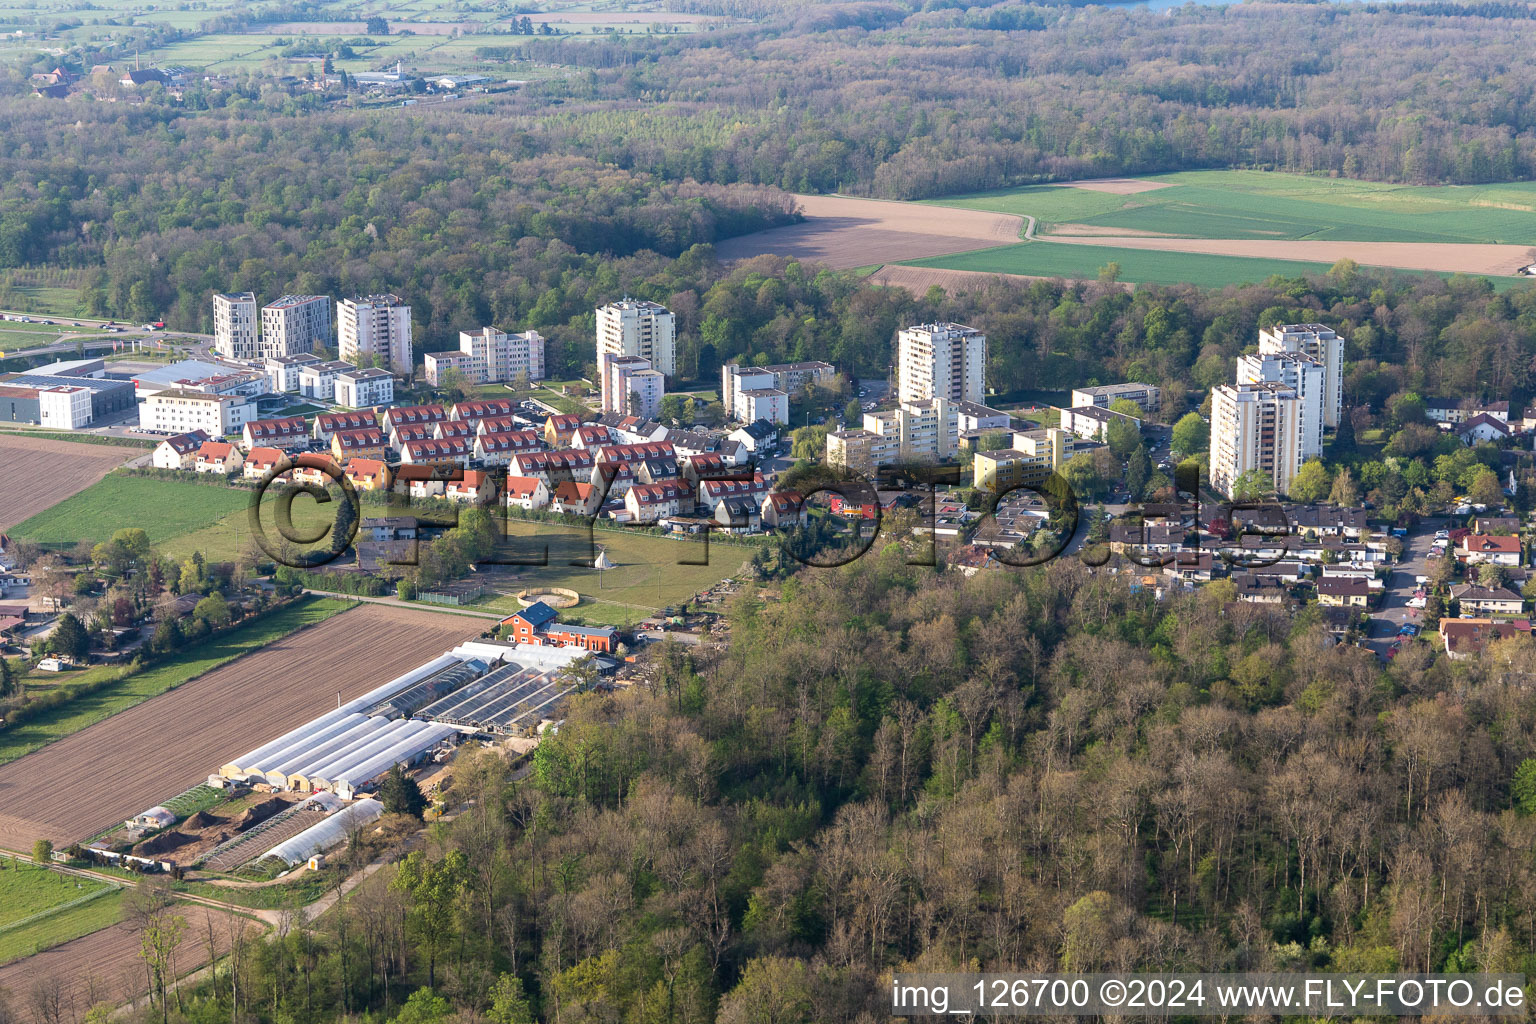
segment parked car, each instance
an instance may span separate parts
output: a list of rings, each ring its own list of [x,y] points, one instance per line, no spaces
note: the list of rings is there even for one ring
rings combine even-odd
[[[1427,599],[1421,596],[1417,596],[1407,601],[1407,606],[1411,609],[1421,609],[1425,607],[1427,603]]]
[[[1398,629],[1398,635],[1406,637],[1416,637],[1420,631],[1420,627],[1412,623],[1405,623]]]

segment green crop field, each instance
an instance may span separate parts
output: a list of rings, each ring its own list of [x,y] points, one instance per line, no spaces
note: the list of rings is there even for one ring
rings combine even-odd
[[[1035,216],[1040,233],[1062,224],[1088,224],[1099,228],[1206,238],[1536,244],[1536,182],[1459,186],[1423,187],[1252,171],[1192,171],[1148,177],[1169,187],[1124,196],[1050,184],[932,200],[931,204]]]
[[[256,651],[280,638],[352,607],[354,602],[336,599],[309,598],[205,641],[150,668],[129,675],[93,693],[86,694],[13,727],[0,731],[0,764],[4,764],[167,691],[240,656]],[[123,671],[120,667],[102,666],[71,677],[68,683],[77,684],[97,681]]]
[[[106,883],[67,875],[12,858],[0,857],[0,935],[29,919],[42,915],[51,910],[109,888]]]
[[[1272,275],[1294,276],[1325,273],[1330,266],[1318,263],[1080,245],[1039,241],[913,261],[905,265],[911,266],[1033,276],[1093,279],[1107,262],[1117,262],[1121,265],[1120,281],[1169,284],[1187,282],[1203,287],[1221,287],[1231,284],[1260,283]]]
[[[10,930],[0,930],[0,964],[27,957],[116,924],[122,919],[124,890],[118,889],[94,896],[90,899]]]
[[[142,527],[155,545],[189,532],[209,526],[235,512],[245,510],[253,493],[246,490],[118,473],[112,473],[88,488],[19,524],[11,532],[44,544],[72,544],[82,539],[106,540],[119,528]]]

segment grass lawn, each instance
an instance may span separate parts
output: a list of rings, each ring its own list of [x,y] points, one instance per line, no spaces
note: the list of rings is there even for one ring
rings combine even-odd
[[[182,684],[244,654],[251,653],[296,630],[317,623],[352,606],[353,602],[337,599],[310,598],[211,639],[143,671],[128,676],[92,694],[85,695],[13,727],[0,731],[0,764],[5,764]],[[122,669],[105,665],[75,676],[73,682],[107,678]]]
[[[12,858],[0,857],[0,936],[22,922],[110,887],[106,883],[67,875]]]
[[[171,538],[214,524],[236,510],[246,510],[252,491],[117,473],[111,473],[95,484],[12,528],[15,534],[41,543],[72,544],[82,539],[105,541],[119,528],[143,527],[152,543],[158,545]]]
[[[1204,238],[1306,239],[1536,244],[1536,182],[1426,187],[1242,170],[1181,172],[1148,178],[1170,186],[1125,196],[1046,184],[931,200],[932,204],[1036,216],[1043,231],[1067,223]]]
[[[509,552],[518,557],[539,557],[547,545],[549,565],[525,567],[516,587],[558,586],[576,590],[584,596],[580,606],[560,613],[563,620],[628,626],[664,607],[674,606],[727,577],[736,576],[751,555],[751,549],[738,544],[710,543],[708,565],[677,564],[679,559],[703,560],[705,547],[701,541],[682,541],[640,533],[594,530],[591,538],[616,566],[600,574],[594,569],[568,565],[571,561],[590,560],[591,552],[584,529],[515,520],[508,521]],[[520,606],[510,595],[473,606],[480,609],[510,613]]]
[[[93,898],[88,901],[12,930],[0,931],[0,964],[35,954],[111,926],[121,920],[124,896],[122,889]]]
[[[201,552],[206,560],[211,562],[235,560],[252,539],[247,502],[254,491],[232,491],[241,497],[241,506],[205,526],[181,533],[155,546],[162,555],[179,560],[189,557],[195,551]],[[333,522],[337,504],[320,505],[303,493],[295,496],[290,505],[290,514],[295,530],[307,536]],[[275,543],[278,537],[274,512],[267,509],[278,501],[280,488],[269,488],[263,498],[262,522]]]
[[[1101,267],[1114,260],[1121,265],[1120,281],[1170,284],[1186,282],[1203,287],[1217,288],[1232,284],[1259,283],[1276,274],[1288,277],[1326,273],[1331,265],[1321,263],[1261,259],[1055,243],[1038,241],[912,261],[911,266],[1047,277],[1095,279]]]

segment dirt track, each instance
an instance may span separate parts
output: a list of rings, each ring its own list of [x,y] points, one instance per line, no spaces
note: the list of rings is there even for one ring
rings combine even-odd
[[[139,449],[0,434],[0,508],[0,531],[9,528],[86,488],[126,461],[147,453]]]
[[[49,838],[59,845],[86,838],[200,782],[223,763],[336,706],[338,692],[343,700],[354,698],[476,634],[479,624],[464,617],[366,604],[330,618],[0,768],[0,847],[28,852],[37,838]]]
[[[821,263],[836,268],[849,268],[982,249],[1019,241],[1024,218],[1011,215],[910,203],[823,196],[796,195],[807,221],[726,240],[715,246],[719,259],[729,262],[767,253]]]
[[[1332,263],[1347,257],[1361,264],[1417,271],[1458,272],[1478,275],[1511,276],[1522,266],[1531,263],[1532,246],[1459,243],[1423,243],[1280,240],[1203,239],[1133,236],[1099,236],[1041,235],[1045,239],[1060,243],[1118,247],[1165,251]]]
[[[150,989],[143,962],[139,957],[140,936],[133,926],[125,921],[0,968],[0,992],[6,992],[10,1009],[18,1020],[41,1024],[78,1021],[95,1002],[121,1003],[144,995]],[[221,957],[231,946],[231,927],[258,928],[254,923],[204,907],[181,903],[177,911],[185,919],[185,932],[174,963],[178,977],[197,971],[208,962],[208,926],[212,918],[215,945]]]

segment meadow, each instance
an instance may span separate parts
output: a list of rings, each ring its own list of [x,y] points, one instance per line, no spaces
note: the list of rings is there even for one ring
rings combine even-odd
[[[71,545],[83,539],[98,541],[109,539],[116,530],[128,527],[142,527],[156,546],[183,534],[212,525],[237,511],[244,513],[252,493],[246,490],[119,473],[111,473],[95,484],[14,526],[13,533],[44,544]]]
[[[666,608],[675,606],[728,577],[738,575],[752,550],[740,544],[710,542],[707,565],[679,564],[679,559],[704,559],[703,541],[681,541],[637,531],[592,530],[591,540],[616,566],[599,574],[595,569],[568,564],[574,561],[590,561],[592,553],[587,530],[546,523],[512,520],[507,522],[508,552],[518,557],[539,558],[547,551],[548,565],[525,567],[517,587],[553,586],[574,589],[583,595],[582,604],[562,615],[562,620],[611,625],[630,625]],[[515,598],[507,596],[476,604],[474,608],[512,613],[520,607]]]
[[[1100,269],[1112,261],[1120,264],[1119,279],[1126,282],[1170,284],[1186,282],[1203,287],[1217,288],[1232,284],[1259,283],[1276,274],[1289,277],[1327,272],[1330,264],[1121,248],[1106,246],[1068,245],[1039,241],[912,261],[902,265],[966,271],[1091,280],[1097,278]]]
[[[0,935],[25,921],[109,887],[106,883],[69,876],[13,858],[0,857]]]
[[[0,930],[0,964],[6,964],[110,927],[121,920],[125,895],[122,890],[106,891],[104,886],[100,893],[85,901],[11,929]]]
[[[1255,171],[1186,171],[1141,179],[1164,186],[1129,194],[1058,185],[1040,185],[931,200],[934,205],[1034,216],[1039,222],[1036,233],[1047,233],[1064,225],[1082,225],[1107,233],[1149,233],[1202,238],[1536,244],[1536,182],[1427,187]]]

